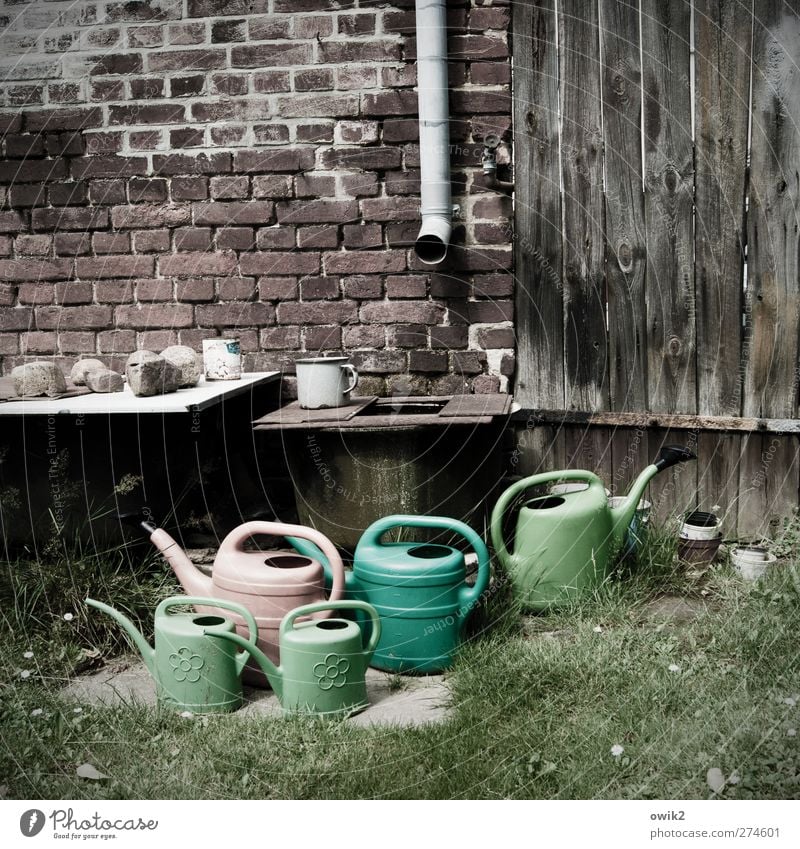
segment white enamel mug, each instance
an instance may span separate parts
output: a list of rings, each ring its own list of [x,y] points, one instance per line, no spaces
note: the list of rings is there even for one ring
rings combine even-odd
[[[347,357],[321,357],[300,360],[296,361],[296,367],[298,387],[298,398],[302,409],[321,409],[342,407],[349,402],[349,395],[358,383],[358,373]]]

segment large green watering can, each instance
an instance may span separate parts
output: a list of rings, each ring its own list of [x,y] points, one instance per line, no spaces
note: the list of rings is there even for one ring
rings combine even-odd
[[[241,673],[258,636],[256,623],[251,613],[241,605],[224,600],[182,596],[174,596],[161,601],[155,612],[155,648],[151,647],[129,618],[102,602],[86,599],[87,604],[113,617],[129,635],[140,652],[146,665],[156,684],[158,700],[165,705],[199,714],[232,712],[242,705]],[[250,641],[244,640],[245,651],[237,653],[234,644],[214,640],[209,637],[235,633],[235,624],[231,619],[215,614],[169,613],[171,608],[184,605],[199,605],[225,608],[239,615],[247,625]]]
[[[349,597],[365,600],[377,609],[382,623],[382,632],[371,666],[387,671],[426,674],[439,672],[451,666],[470,613],[489,583],[490,565],[488,549],[476,532],[463,522],[445,517],[394,515],[377,520],[365,530],[356,547],[352,572],[346,574],[345,590]],[[402,527],[443,530],[455,533],[465,538],[478,557],[477,579],[471,587],[466,582],[465,554],[453,546],[420,542],[383,542],[382,538],[387,532]],[[296,549],[325,563],[324,555],[310,546],[307,540],[287,538]]]
[[[645,488],[656,474],[673,465],[696,458],[688,448],[664,445],[655,461],[640,474],[622,503],[614,508],[610,508],[604,484],[594,473],[582,470],[556,471],[532,476],[515,483],[502,494],[493,511],[491,521],[491,536],[496,555],[509,572],[515,596],[525,609],[542,611],[570,603],[601,584],[607,576],[613,555],[623,544]],[[587,487],[577,491],[545,495],[528,500],[519,508],[513,552],[508,550],[504,533],[506,514],[520,496],[532,488],[558,481],[582,481]]]
[[[280,665],[276,666],[255,644],[255,638],[249,641],[232,630],[207,629],[206,633],[224,643],[239,646],[261,666],[285,713],[306,713],[328,718],[344,717],[368,707],[365,674],[381,635],[381,624],[375,607],[360,601],[337,601],[311,604],[296,608],[284,617],[279,628]],[[361,630],[355,622],[340,618],[317,619],[298,623],[297,619],[319,612],[345,609],[358,611],[371,619],[371,634],[365,646]]]

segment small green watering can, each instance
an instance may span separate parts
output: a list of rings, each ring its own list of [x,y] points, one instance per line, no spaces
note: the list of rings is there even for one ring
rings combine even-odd
[[[86,604],[113,617],[133,640],[156,684],[158,701],[168,706],[198,714],[232,712],[242,705],[241,675],[247,661],[251,643],[255,645],[258,635],[256,623],[251,613],[241,605],[223,600],[197,597],[175,596],[162,600],[155,612],[155,648],[151,647],[129,618],[102,602],[86,598]],[[170,608],[184,605],[198,605],[222,607],[239,615],[248,627],[250,642],[244,640],[246,650],[238,653],[232,644],[217,641],[209,638],[235,632],[235,623],[230,619],[217,614],[169,613]]]
[[[487,547],[475,531],[463,522],[445,517],[394,515],[377,520],[364,531],[356,547],[352,572],[347,572],[345,585],[347,596],[367,601],[378,610],[383,628],[372,663],[373,667],[392,672],[437,673],[450,667],[462,639],[464,627],[473,608],[488,585],[490,576],[490,561]],[[420,542],[381,542],[387,532],[400,527],[409,527],[450,531],[465,538],[478,557],[477,579],[471,587],[466,582],[466,568],[464,554],[453,546]],[[310,547],[308,541],[288,537],[291,544],[301,552],[325,563],[324,555]]]
[[[368,707],[365,674],[381,635],[381,624],[376,609],[363,601],[335,601],[310,604],[296,608],[284,617],[279,628],[280,666],[276,666],[255,644],[255,639],[249,641],[232,630],[207,629],[206,634],[240,647],[245,655],[249,652],[254,660],[261,666],[285,713],[306,713],[328,718],[344,717]],[[297,619],[319,612],[345,609],[358,611],[371,619],[371,636],[364,646],[361,630],[355,622],[339,618],[319,619],[297,623]]]
[[[572,602],[601,584],[607,576],[613,555],[623,544],[645,488],[656,474],[678,463],[696,458],[688,448],[664,445],[655,461],[644,470],[633,484],[626,498],[615,508],[610,507],[604,484],[594,473],[582,470],[556,471],[532,476],[516,482],[502,494],[493,511],[491,521],[491,537],[496,554],[509,573],[515,595],[523,607],[535,611],[544,611]],[[583,489],[533,498],[523,503],[519,510],[513,552],[508,550],[504,534],[506,514],[520,496],[532,488],[558,481],[580,481],[586,484]]]

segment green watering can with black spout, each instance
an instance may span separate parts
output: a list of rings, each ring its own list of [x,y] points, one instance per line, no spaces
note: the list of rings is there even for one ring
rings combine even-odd
[[[463,522],[446,517],[403,515],[393,515],[377,520],[365,530],[356,547],[352,572],[346,574],[345,588],[347,596],[370,602],[380,614],[383,630],[372,661],[372,667],[391,672],[430,674],[440,672],[450,667],[463,637],[464,627],[473,608],[488,586],[490,577],[490,561],[488,549],[478,534]],[[451,532],[463,537],[478,557],[477,574],[474,585],[466,584],[466,564],[463,552],[453,546],[420,542],[385,542],[381,539],[390,531],[406,527]],[[302,553],[320,560],[325,568],[324,555],[312,549],[306,540],[286,538]]]
[[[375,607],[360,601],[336,601],[315,603],[296,608],[283,618],[278,630],[280,665],[276,666],[255,644],[233,631],[207,630],[208,636],[239,647],[259,664],[287,714],[311,714],[324,718],[346,717],[367,707],[368,701],[365,677],[370,661],[381,636],[381,623]],[[355,610],[367,617],[371,624],[370,637],[365,644],[360,627],[355,622],[342,618],[331,618],[297,622],[299,618],[330,610]]]
[[[113,617],[133,640],[155,682],[159,702],[175,709],[200,714],[233,712],[243,704],[241,676],[250,652],[258,637],[257,625],[251,613],[240,604],[224,600],[182,596],[174,596],[161,601],[155,612],[153,648],[130,620],[116,609],[98,601],[86,598],[86,604]],[[249,637],[240,653],[233,644],[212,639],[212,637],[236,632],[233,619],[214,614],[170,613],[171,608],[186,605],[201,605],[227,609],[239,615],[247,625]]]
[[[656,474],[678,463],[696,458],[687,447],[664,445],[655,461],[640,474],[622,503],[614,508],[610,507],[604,484],[595,474],[584,470],[564,470],[534,475],[515,483],[502,494],[494,508],[491,520],[491,538],[497,556],[510,575],[514,596],[525,610],[544,611],[571,603],[600,585],[607,577],[614,554],[622,546],[646,486]],[[519,507],[513,551],[508,551],[504,531],[508,512],[528,490],[556,482],[585,482],[585,488],[576,491],[545,495],[528,500]]]

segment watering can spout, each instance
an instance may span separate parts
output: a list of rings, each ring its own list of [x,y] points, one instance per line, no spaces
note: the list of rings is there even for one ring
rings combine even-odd
[[[617,545],[622,545],[637,508],[647,486],[658,473],[676,464],[696,459],[696,455],[687,447],[670,445],[662,447],[655,461],[643,470],[631,487],[627,496],[620,506],[612,509],[613,521],[613,532],[614,540]]]
[[[255,642],[251,642],[234,632],[226,632],[204,629],[203,634],[229,640],[244,650],[239,656],[241,660],[241,667],[243,667],[247,657],[247,652],[255,660],[262,669],[276,695],[281,698],[283,690],[283,676],[282,669],[274,664],[257,646]]]
[[[119,624],[132,640],[139,651],[151,675],[155,676],[154,660],[155,654],[154,650],[129,618],[113,608],[101,602],[88,598],[85,601],[88,606],[95,608],[109,615]]]
[[[206,597],[214,595],[212,578],[205,575],[195,566],[178,544],[165,530],[159,528],[153,530],[150,536],[150,540],[170,565],[187,595],[202,596]]]

